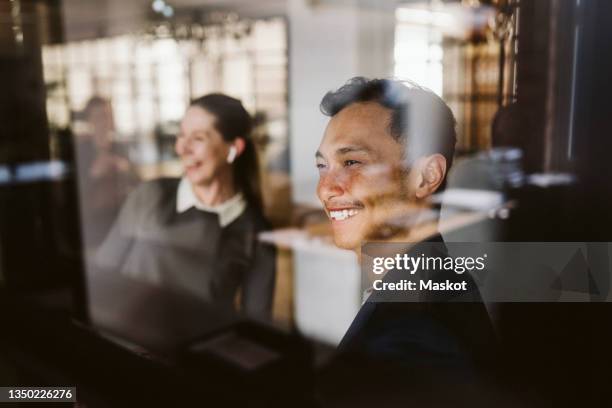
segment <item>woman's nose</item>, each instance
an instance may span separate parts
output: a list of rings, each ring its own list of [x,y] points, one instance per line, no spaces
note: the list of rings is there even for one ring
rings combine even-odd
[[[179,155],[183,155],[187,154],[191,152],[191,144],[188,138],[183,137],[178,139],[177,139],[175,147],[176,151]]]

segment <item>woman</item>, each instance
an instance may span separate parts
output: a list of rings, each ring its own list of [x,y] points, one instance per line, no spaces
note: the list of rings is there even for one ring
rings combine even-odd
[[[96,256],[96,266],[166,287],[190,293],[224,308],[233,308],[237,290],[241,289],[241,309],[250,316],[264,318],[270,316],[275,278],[275,253],[273,248],[257,242],[257,234],[267,227],[262,211],[256,152],[249,135],[252,127],[251,118],[239,100],[220,94],[209,94],[193,101],[184,116],[175,146],[184,168],[182,179],[161,179],[143,184],[130,195],[108,237]]]

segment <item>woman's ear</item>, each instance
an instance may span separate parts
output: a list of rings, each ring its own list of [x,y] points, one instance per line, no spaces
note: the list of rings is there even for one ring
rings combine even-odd
[[[421,199],[428,197],[436,191],[441,185],[445,178],[447,168],[446,167],[446,159],[440,154],[434,154],[423,158],[418,161],[418,165],[419,181],[415,191],[416,198]]]
[[[234,162],[234,160],[242,154],[246,146],[245,138],[239,137],[234,140],[234,141],[230,143],[228,152],[227,161],[230,164]]]
[[[240,137],[237,137],[232,143],[232,144],[236,149],[236,157],[239,157],[243,152],[246,146],[246,142],[244,138]]]

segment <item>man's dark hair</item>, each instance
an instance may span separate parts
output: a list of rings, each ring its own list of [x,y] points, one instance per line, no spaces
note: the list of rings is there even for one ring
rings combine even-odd
[[[326,115],[332,117],[351,104],[363,102],[375,102],[391,110],[392,114],[389,126],[389,132],[391,136],[404,145],[408,164],[411,165],[417,158],[437,153],[441,154],[445,157],[447,164],[447,173],[451,166],[456,145],[455,119],[450,109],[443,100],[431,91],[413,83],[387,79],[369,79],[362,77],[353,77],[337,90],[328,92],[323,98],[320,105],[321,112]]]

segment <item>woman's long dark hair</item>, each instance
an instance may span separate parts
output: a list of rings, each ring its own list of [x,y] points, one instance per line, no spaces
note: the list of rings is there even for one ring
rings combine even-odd
[[[216,119],[215,127],[226,142],[231,142],[240,137],[244,139],[245,143],[244,151],[237,157],[233,164],[233,170],[234,184],[243,194],[248,204],[261,211],[263,210],[259,173],[258,159],[254,144],[251,138],[251,133],[253,126],[252,118],[239,100],[220,93],[214,93],[203,96],[192,101],[190,105],[199,107],[214,115]]]

